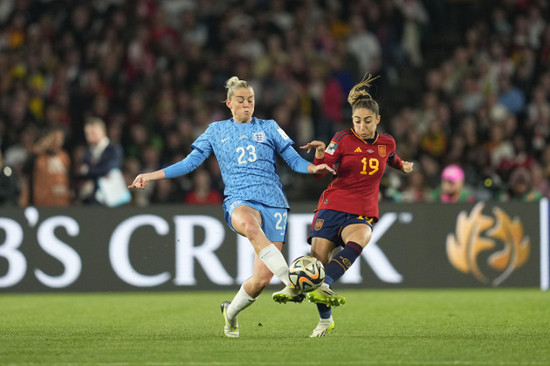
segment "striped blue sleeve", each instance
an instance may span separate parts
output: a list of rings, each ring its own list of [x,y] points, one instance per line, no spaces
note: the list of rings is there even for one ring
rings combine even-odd
[[[300,156],[292,146],[288,147],[281,152],[281,156],[290,167],[295,171],[299,173],[308,173],[307,167],[312,163],[304,159]]]
[[[206,160],[206,156],[205,156],[199,151],[194,149],[186,158],[178,162],[163,169],[165,173],[165,178],[173,178],[181,176],[189,173],[194,170]]]

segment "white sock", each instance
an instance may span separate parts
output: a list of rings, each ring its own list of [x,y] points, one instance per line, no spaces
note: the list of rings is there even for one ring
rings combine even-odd
[[[241,311],[245,309],[253,303],[257,299],[248,295],[244,289],[243,284],[231,302],[227,309],[227,315],[229,319],[234,319]]]
[[[289,285],[289,272],[288,265],[284,257],[279,249],[273,243],[261,250],[258,254],[260,259],[264,262],[271,272],[275,274],[285,285]]]

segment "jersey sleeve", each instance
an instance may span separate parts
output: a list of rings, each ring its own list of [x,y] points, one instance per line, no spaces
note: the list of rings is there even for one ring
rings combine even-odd
[[[269,131],[275,147],[276,151],[281,154],[287,149],[295,143],[274,120],[267,120],[270,125]]]
[[[178,162],[163,169],[165,173],[166,179],[178,177],[186,174],[196,169],[199,165],[203,163],[206,157],[197,150],[193,150],[186,158]]]
[[[214,142],[214,137],[215,133],[213,125],[210,125],[203,134],[202,134],[192,143],[191,148],[195,150],[204,155],[205,159],[209,157],[213,150],[212,145],[213,140]]]
[[[399,170],[403,168],[403,163],[400,157],[397,155],[396,150],[396,143],[394,139],[392,137],[392,141],[391,150],[387,160],[388,165],[394,168]]]
[[[163,169],[165,173],[165,178],[174,178],[188,173],[192,171],[205,161],[212,152],[213,130],[212,126],[209,126],[206,131],[195,140],[191,146],[193,150],[185,159]]]
[[[403,162],[399,156],[395,153],[392,153],[388,158],[388,164],[393,168],[400,170],[403,168]]]
[[[295,171],[299,173],[308,173],[307,167],[312,163],[302,158],[291,145],[283,151],[281,155],[287,164]]]

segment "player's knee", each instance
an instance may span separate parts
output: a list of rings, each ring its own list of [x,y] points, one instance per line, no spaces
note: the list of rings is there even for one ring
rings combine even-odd
[[[252,222],[244,222],[243,225],[244,235],[251,241],[255,240],[256,238],[260,237],[261,233],[261,229],[256,223]]]
[[[350,241],[356,242],[358,244],[365,248],[371,239],[372,235],[372,230],[369,228],[368,230],[364,230],[356,232],[346,241],[346,243]]]
[[[370,241],[372,236],[372,230],[367,230],[366,233],[365,232],[362,239],[359,243],[364,249]]]

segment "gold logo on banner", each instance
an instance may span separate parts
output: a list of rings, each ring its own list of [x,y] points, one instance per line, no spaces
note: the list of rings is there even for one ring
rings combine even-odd
[[[446,246],[447,255],[451,264],[458,270],[464,273],[470,273],[482,283],[498,286],[505,280],[518,268],[525,264],[529,257],[531,247],[529,238],[524,236],[522,222],[516,217],[512,220],[503,210],[497,207],[493,208],[494,218],[481,214],[485,204],[479,203],[474,206],[469,216],[465,211],[460,212],[457,218],[456,233],[447,235]],[[479,265],[481,252],[492,251],[486,261],[489,269],[482,269]],[[497,275],[490,275],[491,270],[495,271]]]

